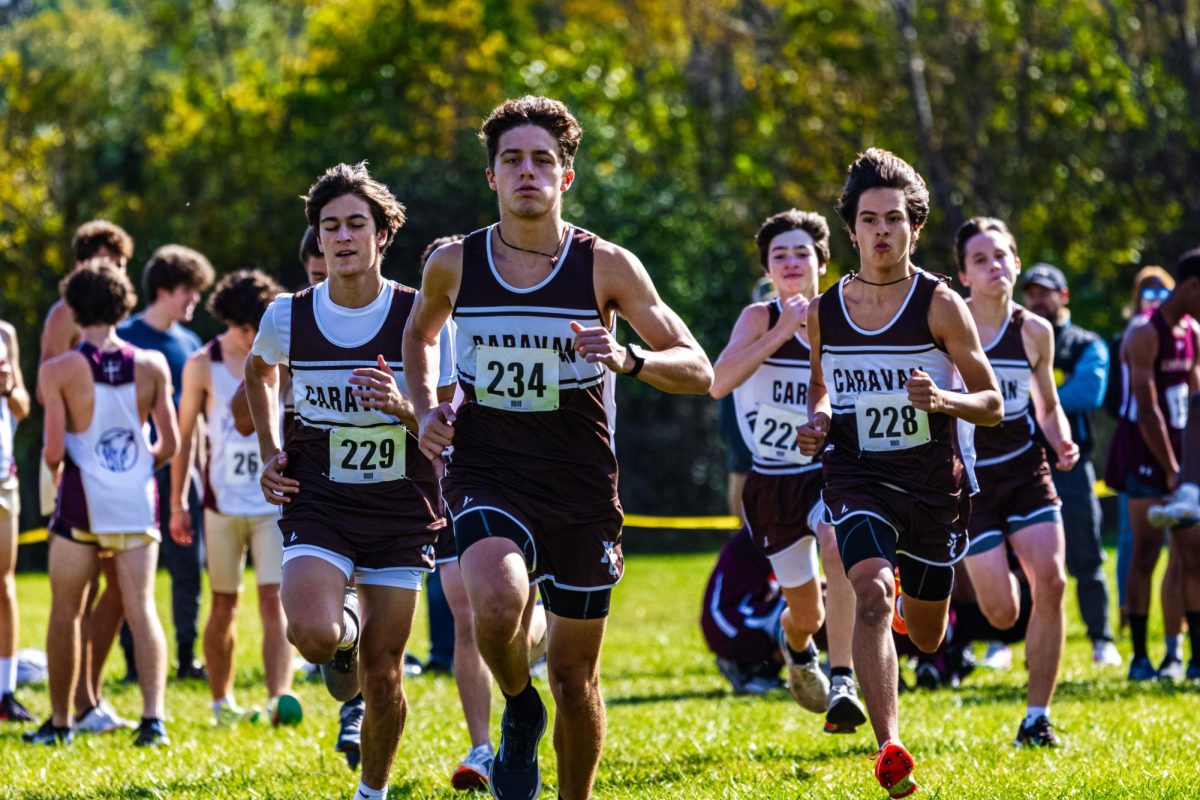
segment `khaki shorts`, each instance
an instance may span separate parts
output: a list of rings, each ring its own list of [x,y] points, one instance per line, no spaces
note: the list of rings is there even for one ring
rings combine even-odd
[[[226,515],[206,509],[204,534],[211,591],[226,594],[235,594],[241,591],[247,551],[253,555],[257,586],[281,583],[282,559],[282,536],[277,524],[278,516],[274,514],[249,516],[245,515]]]
[[[136,550],[161,541],[160,535],[157,530],[134,533],[94,533],[72,528],[70,539],[80,544],[91,545],[97,547],[101,555],[118,553]]]
[[[0,517],[7,516],[14,517],[18,517],[20,513],[20,507],[19,484],[16,477],[0,482]]]

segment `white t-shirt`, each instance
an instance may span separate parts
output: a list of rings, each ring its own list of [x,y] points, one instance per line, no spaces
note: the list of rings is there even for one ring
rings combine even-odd
[[[359,308],[348,308],[337,305],[329,298],[328,281],[323,281],[314,288],[314,314],[317,325],[323,336],[333,344],[345,348],[357,347],[371,340],[376,334],[387,317],[394,294],[387,281],[377,297],[369,305]],[[288,364],[289,360],[293,294],[279,294],[264,312],[251,352],[269,364]],[[455,327],[453,321],[448,321],[439,334],[438,386],[453,385],[456,381],[454,350]],[[398,375],[398,382],[402,391],[407,392],[407,387],[399,382],[403,377]]]

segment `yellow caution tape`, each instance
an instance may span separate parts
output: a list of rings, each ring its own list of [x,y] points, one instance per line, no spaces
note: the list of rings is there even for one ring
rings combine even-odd
[[[682,517],[629,514],[625,516],[624,526],[628,528],[643,528],[697,530],[738,530],[742,525],[742,521],[736,516],[698,516]]]
[[[18,539],[18,544],[22,545],[45,542],[47,540],[48,532],[46,528],[27,530],[19,534]]]

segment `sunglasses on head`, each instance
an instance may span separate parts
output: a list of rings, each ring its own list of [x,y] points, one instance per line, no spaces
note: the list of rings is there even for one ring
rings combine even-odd
[[[1143,302],[1163,302],[1170,296],[1171,291],[1165,287],[1161,286],[1147,286],[1142,289],[1140,293],[1140,297]]]

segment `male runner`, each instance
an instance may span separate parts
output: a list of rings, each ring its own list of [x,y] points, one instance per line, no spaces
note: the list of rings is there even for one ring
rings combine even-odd
[[[735,325],[728,344],[714,365],[714,384],[710,394],[717,400],[733,392],[741,435],[753,455],[752,468],[743,490],[743,513],[754,542],[769,558],[788,606],[781,618],[781,648],[789,675],[789,689],[796,702],[810,711],[827,714],[826,732],[852,732],[867,719],[853,684],[851,638],[854,622],[854,594],[842,568],[832,527],[821,521],[820,493],[824,483],[820,460],[801,455],[795,432],[807,419],[807,397],[811,358],[804,330],[808,302],[817,296],[819,276],[825,273],[829,257],[829,227],[823,215],[792,209],[767,218],[755,236],[761,265],[779,293],[775,300],[747,305]],[[832,684],[823,674],[812,638],[825,621],[817,552],[817,538],[829,588],[828,628]]]
[[[260,463],[257,440],[234,431],[230,397],[243,378],[244,364],[265,309],[282,289],[263,272],[242,270],[223,277],[208,300],[208,311],[227,326],[225,331],[189,358],[184,368],[179,415],[181,448],[172,465],[170,534],[178,545],[191,546],[193,539],[188,498],[191,480],[192,446],[198,417],[205,416],[209,454],[204,469],[205,546],[213,606],[202,638],[216,724],[234,724],[257,713],[257,709],[240,710],[233,695],[236,618],[247,554],[252,551],[258,587],[258,609],[263,628],[262,654],[268,694],[268,710],[273,721],[298,722],[301,714],[298,700],[290,693],[292,681],[292,649],[286,638],[286,622],[279,596],[282,548],[275,507],[266,501],[259,487]]]
[[[309,188],[304,209],[330,269],[327,281],[293,295],[279,295],[264,315],[246,367],[246,388],[264,465],[261,484],[266,499],[284,507],[279,526],[284,538],[282,598],[288,621],[288,638],[309,662],[333,665],[344,677],[349,699],[360,685],[366,706],[361,733],[362,773],[356,797],[372,800],[386,796],[388,777],[406,718],[402,656],[412,625],[424,573],[432,569],[434,543],[443,525],[434,468],[410,439],[415,417],[405,391],[405,365],[400,357],[400,337],[417,293],[381,277],[382,256],[405,219],[404,209],[385,185],[371,178],[364,163],[331,167]],[[265,381],[280,363],[290,369],[297,422],[285,451],[279,448],[278,413]],[[442,397],[453,394],[452,355],[446,352]],[[355,577],[358,596],[345,594],[350,577]]]
[[[137,298],[123,270],[105,266],[75,270],[64,282],[63,295],[83,334],[80,346],[43,364],[38,373],[45,406],[46,462],[53,472],[63,468],[55,514],[50,526],[55,540],[50,550],[51,616],[47,639],[52,717],[24,739],[33,743],[52,744],[71,741],[69,705],[79,674],[79,626],[87,590],[102,551],[111,553],[128,623],[134,639],[143,704],[142,719],[134,742],[138,745],[163,745],[169,743],[163,723],[166,645],[154,602],[154,577],[160,535],[152,471],[172,458],[178,439],[168,367],[160,354],[134,349],[116,335],[115,324],[133,308]],[[147,416],[155,422],[159,439],[151,446],[145,431]]]
[[[1162,503],[1178,481],[1190,400],[1200,388],[1200,330],[1195,319],[1200,317],[1200,249],[1183,254],[1176,268],[1176,286],[1169,297],[1151,314],[1148,323],[1131,329],[1122,342],[1120,357],[1125,379],[1120,416],[1110,449],[1105,479],[1110,486],[1122,486],[1129,495],[1129,514],[1135,540],[1127,585],[1130,630],[1133,653],[1129,673],[1130,681],[1150,680],[1160,676],[1148,659],[1147,632],[1152,576],[1162,545],[1161,528],[1155,527],[1147,516],[1151,506]],[[1183,602],[1191,643],[1191,658],[1186,674],[1188,678],[1200,678],[1200,579],[1200,526],[1175,527],[1170,534],[1183,570]]]
[[[25,386],[20,364],[19,347],[15,329],[8,322],[0,320],[0,721],[29,722],[34,718],[15,697],[17,670],[16,647],[19,640],[19,620],[15,583],[19,515],[20,511],[17,466],[14,456],[13,437],[17,424],[29,414],[30,398]]]
[[[712,380],[710,363],[680,318],[660,300],[642,264],[630,253],[562,220],[562,196],[575,179],[572,163],[583,131],[562,102],[528,96],[502,103],[484,121],[480,136],[487,148],[487,182],[499,197],[500,222],[440,249],[430,258],[404,343],[423,452],[441,466],[445,447],[455,447],[441,486],[454,521],[461,573],[473,612],[476,642],[507,700],[489,783],[494,797],[506,800],[534,798],[542,785],[536,750],[547,723],[546,710],[529,676],[529,577],[539,580],[549,625],[548,673],[557,708],[554,741],[558,757],[559,795],[567,800],[589,798],[604,737],[604,711],[599,688],[599,657],[612,589],[622,576],[621,529],[623,516],[617,494],[617,465],[613,447],[615,374],[625,374],[672,393],[706,393]],[[458,412],[434,399],[434,380],[440,329],[454,315],[459,382],[467,398]],[[612,330],[619,312],[652,349],[618,344]]]
[[[929,210],[929,195],[923,180],[910,165],[890,152],[872,147],[852,163],[836,209],[859,253],[860,267],[808,306],[807,330],[813,356],[808,421],[799,431],[801,452],[814,457],[829,439],[823,462],[827,521],[835,525],[839,550],[857,599],[852,654],[877,742],[875,776],[894,798],[914,793],[913,758],[900,742],[897,714],[897,657],[889,626],[895,604],[898,624],[921,651],[935,652],[944,637],[955,563],[966,553],[965,523],[973,481],[962,459],[954,418],[980,425],[996,425],[1002,417],[1002,400],[965,303],[942,281],[912,265],[911,256]],[[956,370],[967,391],[956,391]]]
[[[962,284],[971,291],[967,305],[1001,389],[1005,414],[1000,426],[973,431],[979,492],[972,498],[969,551],[964,562],[982,612],[995,627],[1006,630],[1016,623],[1020,610],[1020,586],[1009,568],[1006,541],[1011,545],[1029,581],[1034,602],[1026,636],[1026,656],[1029,672],[1026,714],[1016,736],[1016,745],[1059,746],[1050,721],[1049,705],[1056,685],[1064,639],[1065,539],[1059,502],[1043,446],[1036,440],[1030,398],[1041,430],[1054,450],[1058,470],[1071,470],[1079,456],[1066,416],[1059,404],[1052,367],[1054,351],[1053,331],[1048,322],[1013,302],[1013,292],[1020,265],[1014,238],[1002,220],[977,216],[964,223],[956,233],[955,250]]]

